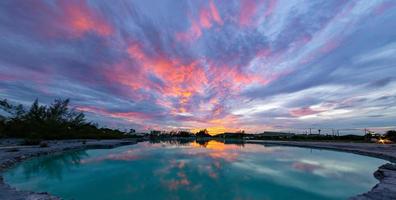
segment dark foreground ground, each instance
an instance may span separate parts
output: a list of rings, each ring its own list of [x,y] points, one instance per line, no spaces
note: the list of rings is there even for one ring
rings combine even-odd
[[[51,141],[47,141],[48,147],[41,147],[37,145],[33,146],[23,146],[17,145],[21,142],[17,140],[0,140],[0,199],[9,200],[29,199],[30,200],[39,200],[60,199],[47,193],[37,193],[26,191],[18,191],[4,183],[1,173],[17,163],[30,158],[43,155],[62,153],[71,150],[107,148],[112,148],[124,145],[136,144],[138,141],[135,139],[126,139],[124,140],[73,140]],[[391,162],[380,167],[373,175],[380,181],[371,190],[363,194],[350,198],[354,199],[396,199],[396,164],[396,144],[391,144],[385,145],[381,144],[361,143],[329,142],[318,142],[286,141],[272,141],[250,140],[246,143],[273,145],[282,145],[326,149],[349,152],[357,154],[375,157],[387,160]]]

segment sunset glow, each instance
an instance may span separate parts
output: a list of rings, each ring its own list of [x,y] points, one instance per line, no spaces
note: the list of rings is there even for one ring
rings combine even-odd
[[[25,1],[19,0],[5,0],[0,3],[0,97],[17,103],[28,104],[37,98],[43,103],[48,104],[55,98],[70,98],[74,109],[85,112],[89,120],[105,126],[123,129],[133,128],[139,131],[180,129],[195,132],[206,128],[212,135],[225,132],[245,131],[254,133],[266,130],[284,130],[308,128],[379,128],[396,126],[396,28],[396,2],[389,0],[336,1],[244,0],[219,1],[215,0],[194,1],[146,0],[126,1],[86,0]]]

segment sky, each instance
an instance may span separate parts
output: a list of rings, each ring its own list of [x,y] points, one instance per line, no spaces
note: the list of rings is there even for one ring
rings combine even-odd
[[[0,5],[0,98],[28,105],[37,98],[44,104],[50,104],[54,98],[70,98],[72,107],[85,112],[88,119],[103,126],[122,129],[133,128],[140,131],[185,129],[194,131],[207,127],[211,133],[241,130],[254,133],[266,130],[307,130],[307,128],[335,129],[361,129],[384,130],[396,127],[396,0],[220,0],[91,0],[1,0]]]

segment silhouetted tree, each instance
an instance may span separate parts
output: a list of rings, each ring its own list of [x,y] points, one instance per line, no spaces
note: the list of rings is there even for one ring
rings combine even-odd
[[[394,142],[396,142],[396,130],[390,130],[386,132],[385,135],[386,138],[392,140]]]
[[[130,129],[129,132],[129,134],[134,134],[136,132],[135,129]]]
[[[5,125],[6,121],[5,123],[6,118],[4,116],[0,115],[0,138],[4,137],[5,136],[4,133]]]
[[[177,135],[177,136],[182,137],[188,137],[192,136],[192,133],[187,131],[179,131]]]
[[[118,138],[125,137],[125,133],[118,130],[106,129],[99,129],[96,124],[86,122],[85,115],[81,112],[76,111],[73,109],[69,109],[69,99],[64,100],[60,99],[55,99],[53,103],[50,106],[40,105],[37,98],[27,110],[22,104],[16,105],[11,104],[5,99],[0,101],[0,110],[2,110],[9,116],[0,116],[0,136],[13,137],[36,138],[50,139],[73,138]]]
[[[202,129],[204,130],[200,130],[200,131],[196,133],[196,137],[210,137],[212,136],[208,133],[207,129]]]

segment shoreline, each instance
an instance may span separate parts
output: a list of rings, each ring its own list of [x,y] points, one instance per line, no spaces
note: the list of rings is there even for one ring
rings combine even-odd
[[[3,172],[21,162],[30,159],[41,156],[48,155],[61,154],[68,151],[78,150],[99,149],[108,149],[115,148],[121,146],[137,144],[139,140],[134,139],[95,140],[94,139],[82,140],[76,139],[74,140],[45,141],[47,142],[49,147],[29,146],[14,146],[10,148],[6,146],[0,149],[0,199],[9,200],[18,200],[22,199],[35,200],[57,200],[62,199],[45,192],[22,191],[16,189],[4,182],[3,176]]]
[[[358,143],[336,142],[294,141],[277,141],[255,140],[248,140],[246,143],[254,144],[292,146],[294,147],[309,148],[320,149],[352,153],[365,156],[373,157],[389,161],[392,163],[387,163],[379,167],[373,174],[373,175],[379,182],[368,192],[351,197],[348,199],[355,200],[391,200],[396,198],[396,144],[388,144]]]
[[[28,191],[20,191],[5,183],[2,176],[3,172],[21,162],[35,157],[52,154],[60,154],[72,150],[105,149],[115,148],[120,146],[137,144],[139,141],[135,139],[96,140],[80,140],[70,140],[48,141],[49,147],[28,146],[0,147],[0,199],[14,200],[18,199],[45,200],[56,200],[61,199],[46,192],[40,193]],[[394,199],[396,195],[396,144],[390,145],[386,145],[366,143],[327,142],[301,141],[280,141],[258,140],[246,140],[247,145],[248,144],[278,145],[331,150],[352,153],[371,157],[375,157],[392,162],[393,164],[389,163],[379,166],[378,170],[374,172],[374,176],[379,182],[370,191],[349,198],[355,200],[378,199]]]

